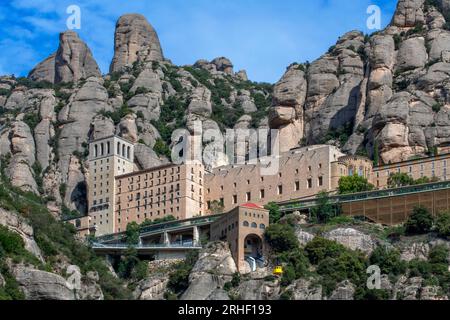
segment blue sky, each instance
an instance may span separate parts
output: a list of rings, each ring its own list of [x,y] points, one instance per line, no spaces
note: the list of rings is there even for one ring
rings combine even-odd
[[[102,71],[106,73],[113,55],[114,29],[117,18],[126,13],[141,13],[146,17],[158,32],[165,56],[178,65],[192,64],[199,59],[212,59],[218,56],[225,56],[231,59],[235,66],[235,70],[246,69],[251,80],[257,81],[276,82],[284,72],[286,67],[293,62],[313,61],[335,43],[338,37],[348,31],[357,29],[367,33],[373,32],[366,28],[367,7],[372,4],[379,5],[382,13],[382,27],[390,23],[396,4],[396,0],[229,0],[75,0],[0,0],[0,74],[12,74],[24,76],[39,62],[56,50],[58,45],[58,33],[66,30],[67,9],[68,5],[78,5],[81,10],[81,30],[76,30],[91,49]]]

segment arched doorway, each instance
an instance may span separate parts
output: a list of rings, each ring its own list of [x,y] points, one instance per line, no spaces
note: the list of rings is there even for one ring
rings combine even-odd
[[[261,238],[257,235],[253,234],[249,234],[245,239],[244,244],[244,252],[245,258],[250,257],[255,258],[253,259],[258,259],[262,258],[263,252],[263,243]]]

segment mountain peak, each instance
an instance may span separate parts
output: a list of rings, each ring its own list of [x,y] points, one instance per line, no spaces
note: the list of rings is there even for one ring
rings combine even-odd
[[[36,66],[29,74],[29,78],[35,81],[46,81],[51,83],[72,82],[77,82],[78,80],[92,76],[101,76],[101,73],[97,64],[92,55],[91,51],[84,41],[81,40],[76,32],[72,31],[67,31],[60,33],[58,50]]]
[[[115,72],[119,71],[126,66],[131,66],[134,62],[139,61],[147,62],[150,61],[163,61],[163,54],[158,36],[154,28],[142,14],[125,14],[118,19],[115,32],[114,57],[111,63],[110,72]]]

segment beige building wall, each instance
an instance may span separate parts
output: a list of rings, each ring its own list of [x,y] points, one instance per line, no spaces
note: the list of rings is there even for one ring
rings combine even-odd
[[[116,136],[112,136],[99,140],[91,141],[89,145],[89,156],[88,160],[89,166],[88,191],[88,204],[90,220],[90,224],[96,229],[95,234],[98,236],[113,233],[115,229],[114,205],[115,201],[115,176],[133,171],[134,149],[133,144],[123,139]]]
[[[134,172],[116,177],[115,226],[115,232],[120,232],[125,231],[128,224],[132,222],[136,222],[140,224],[147,220],[153,220],[171,215],[180,220],[187,219],[204,214],[204,190],[203,186],[204,166],[199,162],[190,162],[192,163],[180,165],[167,165],[146,170]]]
[[[447,181],[450,177],[450,154],[445,154],[434,157],[412,160],[376,167],[373,169],[372,182],[377,188],[388,188],[388,180],[391,174],[400,173],[408,173],[412,178],[417,179],[424,177],[432,178],[434,177],[442,181]]]
[[[246,256],[251,256],[255,257],[257,252],[264,253],[265,244],[264,237],[265,230],[269,225],[269,211],[250,203],[238,207],[225,214],[211,225],[211,241],[226,241],[229,243],[231,252],[239,271],[244,271],[247,263],[245,260]]]
[[[333,146],[320,145],[295,149],[283,154],[278,158],[279,164],[279,170],[271,175],[261,175],[262,166],[260,162],[255,165],[227,166],[214,169],[205,176],[207,210],[209,210],[213,201],[223,202],[225,212],[229,211],[243,203],[252,202],[260,205],[264,205],[270,202],[276,202],[313,196],[321,191],[327,191],[336,189],[338,180],[336,175],[340,168],[333,164],[345,155]]]

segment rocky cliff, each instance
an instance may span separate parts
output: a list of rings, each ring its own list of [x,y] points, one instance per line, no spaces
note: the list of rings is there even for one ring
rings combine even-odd
[[[192,130],[194,121],[199,120],[203,122],[203,129],[223,129],[237,126],[243,128],[267,125],[266,115],[271,99],[271,85],[254,83],[247,80],[245,71],[234,73],[232,61],[223,57],[210,61],[201,60],[190,66],[176,66],[164,58],[156,32],[142,15],[123,15],[117,22],[115,36],[115,52],[111,67],[111,73],[102,77],[87,45],[72,31],[61,33],[59,49],[31,71],[28,78],[0,77],[0,155],[5,163],[7,176],[11,179],[13,185],[40,195],[48,200],[48,207],[57,214],[64,208],[84,213],[86,209],[87,140],[117,134],[136,143],[136,165],[141,168],[148,168],[167,162],[170,154],[171,134],[175,129],[184,127]]]
[[[8,158],[8,175],[16,186],[49,197],[49,207],[56,211],[62,205],[81,211],[85,211],[87,140],[117,133],[137,143],[136,163],[144,169],[167,161],[172,133],[175,128],[192,128],[194,120],[202,120],[204,129],[272,127],[278,129],[283,142],[282,151],[301,145],[328,143],[338,145],[344,152],[366,155],[386,163],[446,150],[450,141],[449,94],[450,58],[449,3],[445,0],[400,0],[392,21],[387,28],[369,36],[355,30],[345,34],[321,57],[310,63],[293,63],[275,85],[250,82],[245,71],[234,72],[232,61],[222,56],[211,61],[201,60],[189,66],[176,66],[164,57],[156,31],[142,15],[126,14],[117,21],[114,43],[115,51],[110,74],[102,77],[88,46],[72,31],[62,33],[58,50],[29,73],[29,79],[0,77],[0,156]],[[225,165],[224,159],[215,159],[211,165]]]
[[[450,102],[448,94],[449,88],[449,56],[450,14],[448,1],[400,0],[391,23],[387,28],[370,36],[354,31],[344,34],[328,52],[312,63],[291,65],[280,81],[275,85],[273,107],[271,111],[270,126],[281,130],[284,141],[289,141],[283,148],[288,149],[300,143],[307,144],[326,142],[337,144],[346,152],[373,156],[376,151],[384,163],[399,161],[448,147],[449,139],[448,109]]]

